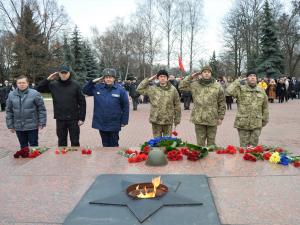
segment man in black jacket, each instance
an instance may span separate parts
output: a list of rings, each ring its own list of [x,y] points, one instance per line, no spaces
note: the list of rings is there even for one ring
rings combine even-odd
[[[134,78],[131,82],[128,88],[129,96],[131,97],[133,105],[133,110],[136,111],[137,109],[140,94],[139,96],[139,94],[136,90],[138,85],[136,79]]]
[[[56,119],[56,130],[58,138],[58,146],[68,146],[67,141],[68,131],[70,135],[71,146],[80,146],[79,139],[80,130],[79,126],[80,126],[84,123],[86,112],[86,103],[85,98],[78,83],[70,78],[70,72],[68,66],[61,66],[58,72],[53,73],[46,79],[40,82],[36,89],[41,92],[49,92],[50,90],[53,99],[54,113],[54,119]],[[60,79],[55,80],[58,75]]]

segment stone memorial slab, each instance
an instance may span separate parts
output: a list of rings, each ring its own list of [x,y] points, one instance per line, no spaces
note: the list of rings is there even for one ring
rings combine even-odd
[[[107,174],[98,176],[95,181],[88,190],[77,205],[64,221],[64,225],[124,225],[145,224],[149,225],[153,224],[168,225],[166,224],[179,225],[220,225],[218,214],[208,185],[207,177],[203,175],[162,175],[162,183],[168,187],[169,191],[163,197],[152,199],[134,199],[128,196],[126,190],[129,185],[137,183],[151,182],[151,179],[160,175],[125,175]]]

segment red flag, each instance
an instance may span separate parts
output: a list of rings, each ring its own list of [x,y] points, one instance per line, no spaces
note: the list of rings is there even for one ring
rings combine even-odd
[[[179,68],[184,74],[185,72],[185,70],[183,65],[181,56],[179,54],[178,57]]]

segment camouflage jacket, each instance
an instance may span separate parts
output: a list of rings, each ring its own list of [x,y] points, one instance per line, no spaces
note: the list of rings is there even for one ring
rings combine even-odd
[[[181,119],[181,113],[180,100],[179,95],[176,89],[173,85],[168,82],[167,86],[163,87],[155,85],[151,86],[149,84],[148,78],[146,78],[138,85],[137,91],[142,95],[148,95],[150,100],[151,108],[149,121],[152,123],[163,125],[179,124]]]
[[[225,98],[224,91],[221,85],[214,80],[208,84],[201,83],[200,80],[189,80],[189,77],[188,77],[181,81],[179,87],[180,91],[191,91],[194,104],[191,115],[191,121],[195,124],[213,126],[217,126],[218,119],[222,120],[224,119],[225,111],[226,111]]]
[[[234,127],[237,128],[251,130],[258,128],[261,128],[267,124],[269,119],[268,102],[268,98],[264,90],[257,86],[253,88],[246,84],[244,85],[240,84],[240,80],[238,79],[228,86],[227,91],[228,95],[234,96],[237,100],[237,114],[235,120]]]

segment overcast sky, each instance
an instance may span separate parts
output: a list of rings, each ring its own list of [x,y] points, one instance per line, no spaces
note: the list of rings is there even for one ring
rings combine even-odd
[[[84,37],[91,37],[90,26],[96,26],[101,33],[107,28],[116,17],[123,17],[129,20],[130,15],[135,12],[138,0],[70,0],[58,0],[58,3],[64,6],[73,23],[76,24]],[[222,38],[222,26],[221,21],[232,5],[234,0],[204,0],[204,6],[203,10],[205,23],[201,36],[201,40],[200,40],[202,52],[200,56],[207,59],[211,56],[213,51],[216,50],[217,54],[221,50],[223,45]]]

